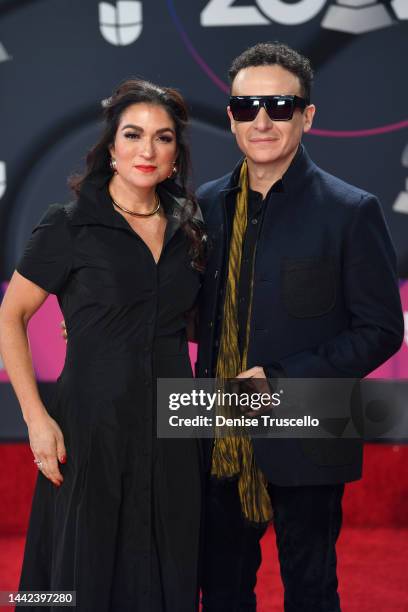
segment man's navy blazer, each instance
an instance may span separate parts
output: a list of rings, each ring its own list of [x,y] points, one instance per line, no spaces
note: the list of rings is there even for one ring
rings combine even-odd
[[[325,172],[313,163],[301,144],[300,149],[283,178],[283,190],[272,194],[267,203],[256,249],[253,282],[253,294],[247,367],[262,366],[270,377],[275,373],[294,378],[363,378],[398,350],[403,340],[403,321],[396,267],[396,256],[380,205],[376,197]],[[197,194],[208,232],[209,253],[200,302],[198,341],[199,345],[196,373],[198,377],[214,377],[217,352],[216,328],[223,302],[226,267],[240,168],[240,163],[232,173],[200,187]],[[253,439],[256,461],[270,482],[280,485],[325,484],[355,480],[362,475],[362,439]]]

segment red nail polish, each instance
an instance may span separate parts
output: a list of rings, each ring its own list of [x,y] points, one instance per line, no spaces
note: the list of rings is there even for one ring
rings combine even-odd
[[[61,458],[60,462],[64,464],[66,463],[67,459],[66,455],[63,455]]]

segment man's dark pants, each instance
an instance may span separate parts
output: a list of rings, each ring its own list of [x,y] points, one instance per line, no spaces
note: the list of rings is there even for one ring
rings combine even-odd
[[[274,524],[278,548],[281,574],[285,592],[285,612],[338,612],[340,608],[337,586],[335,545],[340,531],[342,516],[341,502],[344,490],[344,484],[286,487],[269,484],[269,490],[274,512]],[[254,589],[256,582],[256,574],[261,562],[260,540],[266,529],[247,525],[242,517],[236,481],[222,482],[210,481],[206,498],[206,516],[203,589],[203,612],[252,612],[256,610],[256,600]]]

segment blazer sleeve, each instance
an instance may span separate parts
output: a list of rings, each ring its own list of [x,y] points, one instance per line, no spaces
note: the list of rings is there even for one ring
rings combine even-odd
[[[61,290],[68,278],[72,265],[72,248],[67,216],[62,206],[54,204],[50,206],[41,219],[38,225],[34,228],[16,268],[20,274],[49,293],[56,294]]]
[[[349,312],[349,328],[336,335],[332,340],[284,358],[277,363],[264,367],[268,376],[273,377],[276,368],[281,369],[286,376],[295,378],[322,377],[364,377],[384,362],[400,348],[404,334],[404,324],[398,283],[396,255],[386,223],[379,202],[374,196],[367,194],[362,199],[356,210],[354,219],[344,245],[343,268],[343,289],[346,305]]]

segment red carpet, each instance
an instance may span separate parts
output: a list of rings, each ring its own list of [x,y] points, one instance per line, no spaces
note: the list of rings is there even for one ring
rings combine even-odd
[[[338,563],[339,585],[343,612],[408,612],[408,446],[367,445],[365,455],[364,480],[347,486],[344,502],[344,525],[338,545]],[[0,590],[13,590],[17,588],[24,543],[24,531],[27,524],[32,491],[36,475],[29,446],[25,444],[0,445],[0,464],[2,468],[0,481]],[[273,529],[263,539],[263,564],[258,577],[258,612],[283,612],[283,592],[280,580]],[[9,612],[11,607],[0,607],[0,611]]]
[[[408,584],[407,573],[408,547],[408,529],[374,528],[357,528],[347,527],[342,530],[338,545],[338,569],[341,604],[343,612],[408,612]],[[270,530],[264,538],[263,561],[258,579],[258,612],[283,612],[283,590],[281,585],[273,530]]]

